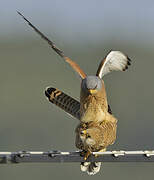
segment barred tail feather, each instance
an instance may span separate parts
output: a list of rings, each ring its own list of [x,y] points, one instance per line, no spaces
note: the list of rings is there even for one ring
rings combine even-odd
[[[55,88],[50,87],[45,90],[45,95],[48,97],[49,101],[62,109],[69,114],[78,119],[80,119],[80,103],[76,100],[64,93],[56,88]]]
[[[89,175],[94,175],[100,171],[101,163],[102,162],[81,162],[81,171],[89,173],[87,174]]]

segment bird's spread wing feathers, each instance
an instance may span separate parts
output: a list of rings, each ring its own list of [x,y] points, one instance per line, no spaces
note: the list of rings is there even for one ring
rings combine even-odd
[[[47,41],[47,42],[52,49],[59,55],[68,63],[69,63],[72,68],[77,72],[82,79],[83,79],[87,76],[86,75],[83,71],[79,66],[78,64],[77,64],[68,57],[64,55],[64,52],[59,49],[60,48],[57,48],[55,44],[47,37],[39,30],[26,18],[19,12],[17,10],[17,12],[28,24],[28,25],[32,27],[34,31],[38,34],[46,41]]]
[[[49,101],[62,109],[70,115],[71,115],[76,118],[80,120],[80,103],[78,101],[71,97],[59,90],[55,88],[50,87],[46,89],[45,94],[49,100]]]
[[[101,78],[106,74],[107,74],[112,71],[125,71],[131,63],[130,64],[131,60],[126,55],[119,51],[110,51],[105,58],[101,61],[96,74],[98,76]]]

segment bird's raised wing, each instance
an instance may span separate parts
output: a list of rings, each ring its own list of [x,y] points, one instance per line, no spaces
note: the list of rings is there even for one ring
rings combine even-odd
[[[129,68],[128,67],[130,64],[131,66],[131,61],[128,56],[119,51],[110,51],[107,55],[100,63],[97,71],[96,76],[99,76],[101,78],[106,74],[112,71],[124,71]]]
[[[28,24],[28,25],[32,27],[34,31],[40,35],[46,42],[47,40],[47,42],[54,51],[63,58],[66,62],[70,64],[70,65],[79,75],[83,80],[86,76],[86,75],[83,71],[79,66],[78,64],[77,64],[68,57],[63,54],[65,53],[58,48],[56,46],[53,42],[49,39],[40,31],[26,18],[19,12],[17,10],[17,12]]]

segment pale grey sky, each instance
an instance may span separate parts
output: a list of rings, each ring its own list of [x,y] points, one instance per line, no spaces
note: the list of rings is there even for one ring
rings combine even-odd
[[[115,38],[120,36],[122,38],[143,40],[152,43],[154,40],[153,36],[154,32],[154,1],[151,0],[147,1],[143,1],[135,0],[137,1],[108,0],[102,1],[104,0],[77,0],[79,1],[71,0],[47,0],[43,1],[37,0],[9,0],[3,1],[1,0],[0,13],[0,36],[1,38],[12,36],[29,33],[22,19],[17,15],[16,10],[20,11],[34,23],[38,27],[45,32],[55,36],[54,33],[58,36],[63,36],[67,38],[71,39],[75,37],[89,39],[95,39],[99,41],[101,36],[106,37]],[[25,31],[22,31],[24,27]]]

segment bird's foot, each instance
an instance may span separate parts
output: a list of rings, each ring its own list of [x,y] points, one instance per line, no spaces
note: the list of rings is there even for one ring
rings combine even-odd
[[[106,148],[102,149],[97,152],[105,152],[106,150]],[[95,154],[95,157],[98,157],[99,155],[100,154]]]
[[[87,160],[88,158],[92,153],[89,149],[84,155],[84,160]]]
[[[80,156],[84,157],[84,156],[86,152],[85,150],[84,150],[80,152]]]
[[[84,159],[85,160],[89,159],[88,158],[92,153],[89,149],[88,151],[82,150],[84,151],[80,152],[80,154]]]

